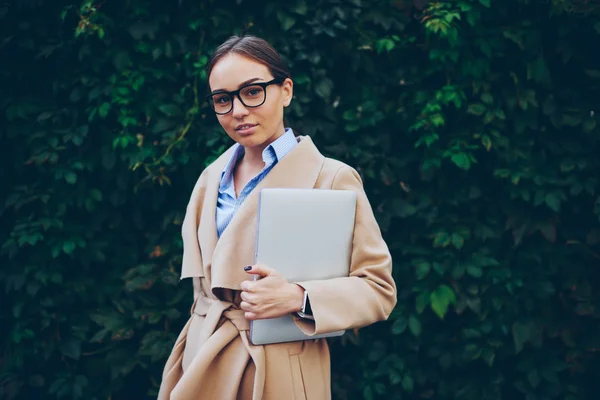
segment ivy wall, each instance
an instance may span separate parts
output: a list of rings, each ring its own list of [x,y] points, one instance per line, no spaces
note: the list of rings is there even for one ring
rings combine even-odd
[[[204,66],[215,47],[233,33],[254,33],[267,39],[285,56],[293,73],[296,95],[287,115],[290,126],[312,137],[323,152],[358,168],[393,256],[399,300],[391,319],[332,341],[334,398],[341,399],[579,400],[600,398],[600,129],[600,5],[592,0],[413,0],[169,1],[9,0],[0,3],[0,327],[0,399],[149,399],[155,397],[165,359],[189,314],[192,283],[178,280],[182,246],[179,234],[186,203],[200,171],[231,144],[204,100],[207,90]]]

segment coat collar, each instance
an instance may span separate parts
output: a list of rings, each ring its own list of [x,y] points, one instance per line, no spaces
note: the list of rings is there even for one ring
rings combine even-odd
[[[207,172],[206,189],[200,216],[196,219],[197,225],[197,238],[203,266],[202,271],[199,270],[200,265],[185,265],[185,254],[188,250],[184,248],[184,265],[182,271],[182,278],[193,276],[205,276],[210,284],[214,295],[221,288],[239,290],[241,282],[248,279],[248,275],[244,272],[243,267],[254,263],[254,258],[258,201],[260,191],[264,188],[313,188],[323,166],[324,158],[308,136],[297,137],[299,142],[266,176],[245,200],[219,239],[217,239],[215,215],[221,172],[231,156],[232,148],[213,163]],[[195,242],[184,239],[184,243],[190,245]],[[184,235],[190,234],[190,230],[184,230]]]

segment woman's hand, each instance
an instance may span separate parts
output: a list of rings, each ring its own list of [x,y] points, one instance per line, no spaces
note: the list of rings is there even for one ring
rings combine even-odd
[[[245,312],[245,318],[250,320],[274,318],[278,318],[301,310],[303,302],[304,289],[298,285],[290,283],[273,269],[261,264],[245,267],[247,274],[258,275],[263,278],[255,281],[245,281],[241,283],[241,287],[242,291],[241,295],[242,301],[240,305],[241,309]]]

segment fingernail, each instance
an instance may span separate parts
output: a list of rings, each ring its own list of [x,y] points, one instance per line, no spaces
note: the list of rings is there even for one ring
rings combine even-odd
[[[245,271],[250,271],[252,268],[252,266],[247,266],[245,267],[244,268]]]

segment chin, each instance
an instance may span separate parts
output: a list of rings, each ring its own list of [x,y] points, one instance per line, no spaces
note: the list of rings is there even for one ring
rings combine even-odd
[[[253,147],[257,147],[261,146],[265,141],[266,143],[266,139],[255,133],[247,136],[243,136],[237,135],[237,142],[242,146],[251,148]]]
[[[255,141],[255,136],[254,134],[245,136],[240,135],[236,133],[235,138],[236,141],[241,144],[246,145],[251,143]]]

